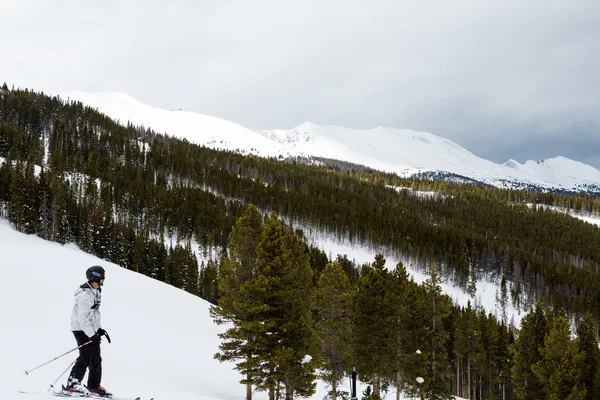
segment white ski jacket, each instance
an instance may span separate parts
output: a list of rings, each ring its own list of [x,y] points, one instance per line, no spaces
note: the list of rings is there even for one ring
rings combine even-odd
[[[71,331],[83,331],[88,337],[92,337],[101,327],[101,314],[99,309],[101,302],[101,289],[95,289],[86,282],[77,289],[74,293],[75,299],[72,311],[71,324]]]

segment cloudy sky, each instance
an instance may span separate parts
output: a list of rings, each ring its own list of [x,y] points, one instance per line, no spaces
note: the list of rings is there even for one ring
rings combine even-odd
[[[172,109],[184,109],[222,117],[255,129],[290,128],[306,121],[360,128],[387,126],[428,131],[455,141],[478,155],[501,163],[511,157],[519,161],[563,155],[600,167],[600,1],[596,0],[318,0],[117,0],[88,1],[74,0],[0,0],[0,80],[12,85],[47,90],[122,91],[150,105]]]

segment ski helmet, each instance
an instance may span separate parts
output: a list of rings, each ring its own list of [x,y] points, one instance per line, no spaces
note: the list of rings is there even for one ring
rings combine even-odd
[[[105,272],[104,268],[98,265],[95,265],[87,269],[86,274],[86,275],[88,282],[98,282],[105,277]]]

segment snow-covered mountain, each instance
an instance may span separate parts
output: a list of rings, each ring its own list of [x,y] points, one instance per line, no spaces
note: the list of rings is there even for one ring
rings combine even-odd
[[[452,141],[430,133],[411,130],[382,127],[366,130],[359,130],[336,126],[321,126],[306,122],[291,129],[259,130],[263,135],[298,151],[320,157],[342,160],[408,176],[419,173],[449,178],[464,178],[499,187],[522,188],[533,186],[549,189],[566,190],[600,190],[600,170],[588,165],[561,156],[536,162],[530,160],[523,164],[510,160],[502,165],[479,157]]]
[[[123,124],[129,122],[209,147],[236,151],[266,157],[318,157],[345,161],[404,176],[420,175],[433,178],[477,182],[499,187],[514,188],[535,188],[551,190],[584,191],[600,192],[600,170],[585,164],[562,157],[558,157],[540,161],[527,161],[523,165],[513,160],[500,164],[479,157],[452,141],[430,133],[411,130],[382,127],[366,130],[358,130],[335,126],[321,126],[307,122],[290,129],[261,130],[255,131],[229,121],[214,117],[186,111],[171,111],[149,106],[125,94],[118,92],[102,92],[92,93],[73,91],[58,93],[62,99],[79,101],[94,108]]]
[[[124,125],[130,122],[135,125],[142,125],[159,133],[165,134],[187,140],[192,143],[204,145],[211,148],[238,151],[245,154],[253,154],[266,157],[290,156],[286,146],[269,139],[254,131],[232,122],[215,117],[186,111],[172,111],[149,106],[124,93],[111,91],[90,93],[78,91],[57,93],[64,100],[77,101],[96,109]]]

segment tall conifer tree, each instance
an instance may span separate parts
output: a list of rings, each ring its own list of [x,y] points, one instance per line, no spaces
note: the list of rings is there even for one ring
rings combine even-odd
[[[347,274],[337,261],[326,265],[318,281],[317,304],[317,318],[316,327],[320,341],[320,351],[323,364],[321,378],[331,386],[330,396],[331,400],[337,400],[340,382],[344,376],[343,371],[349,371],[351,365],[351,339],[352,307],[353,290]]]
[[[544,341],[548,328],[548,323],[544,312],[539,302],[533,311],[523,317],[518,337],[513,346],[513,354],[514,362],[511,373],[516,393],[517,399],[530,400],[543,399],[543,386],[538,376],[533,373],[530,367],[541,359],[540,348],[544,345]]]
[[[552,328],[546,336],[543,345],[540,349],[541,359],[530,367],[542,385],[543,391],[547,399],[585,400],[586,396],[586,388],[581,379],[585,359],[585,355],[580,351],[578,341],[572,340],[568,321],[565,314],[562,312],[554,319]]]
[[[600,351],[598,347],[598,329],[592,317],[591,313],[587,312],[584,316],[583,320],[577,329],[577,339],[580,351],[585,355],[581,376],[581,381],[586,389],[586,400],[600,400],[600,383],[597,379],[600,372]]]
[[[358,289],[355,300],[353,324],[353,350],[358,374],[362,376],[361,381],[373,383],[373,396],[381,399],[381,388],[386,379],[394,375],[396,370],[396,365],[390,354],[396,354],[396,340],[395,329],[397,325],[396,311],[392,293],[392,280],[388,271],[384,269],[385,261],[382,254],[377,254],[373,263],[364,267],[361,275],[358,280]]]
[[[255,381],[254,375],[258,372],[258,364],[253,359],[256,355],[252,342],[258,338],[249,330],[250,318],[250,312],[244,312],[245,295],[243,288],[256,274],[258,258],[257,247],[262,237],[263,227],[262,219],[255,206],[250,204],[235,224],[229,236],[229,256],[223,252],[219,271],[218,286],[219,297],[218,306],[212,306],[210,311],[217,324],[232,322],[234,327],[219,335],[224,341],[220,346],[221,352],[214,356],[221,361],[241,360],[236,367],[245,377],[241,382],[246,385],[246,400],[252,400],[252,386]]]

